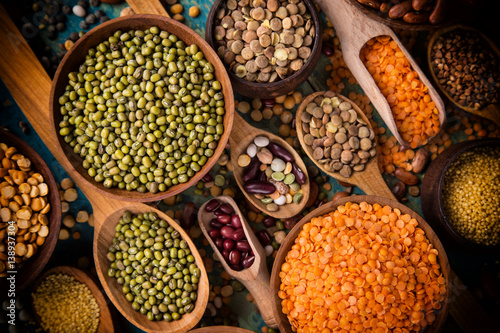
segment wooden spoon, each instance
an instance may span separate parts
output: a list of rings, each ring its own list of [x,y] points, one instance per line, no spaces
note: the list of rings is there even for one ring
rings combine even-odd
[[[240,281],[252,295],[256,302],[265,323],[270,327],[277,327],[276,320],[273,314],[272,307],[272,300],[269,296],[270,294],[269,283],[270,279],[268,270],[266,264],[266,255],[264,249],[239,209],[235,201],[230,196],[218,196],[215,199],[222,203],[228,203],[240,218],[245,235],[255,255],[255,260],[251,267],[238,271],[234,270],[229,266],[219,250],[209,235],[209,230],[213,229],[209,225],[211,219],[215,216],[212,212],[206,212],[205,209],[207,202],[201,206],[198,212],[198,219],[200,228],[219,259],[221,264],[230,276]]]
[[[442,129],[446,116],[446,111],[442,100],[420,68],[393,31],[388,27],[370,18],[361,12],[347,0],[316,0],[316,2],[330,19],[340,40],[342,47],[343,58],[351,71],[389,128],[392,133],[402,146],[409,147],[409,143],[404,140],[400,134],[395,123],[392,111],[388,103],[360,58],[360,51],[366,43],[373,38],[379,36],[390,36],[398,45],[409,61],[413,69],[417,72],[420,79],[428,88],[430,96],[435,103],[439,114],[440,126]]]
[[[126,319],[141,329],[150,332],[184,332],[195,326],[204,314],[208,299],[209,291],[207,274],[201,257],[194,244],[184,230],[164,213],[147,205],[139,203],[131,203],[105,196],[79,174],[75,170],[60,148],[57,135],[49,124],[50,115],[49,104],[51,81],[35,55],[1,5],[0,7],[0,41],[5,47],[0,50],[0,76],[33,127],[57,160],[68,173],[92,204],[95,221],[94,243],[93,249],[97,273],[105,291],[113,303]],[[177,230],[188,245],[202,274],[199,283],[197,300],[193,312],[184,315],[181,320],[171,322],[161,321],[149,321],[146,316],[134,311],[122,292],[122,287],[114,279],[107,276],[109,265],[106,255],[114,234],[114,228],[122,214],[127,210],[133,213],[154,212],[161,218],[165,220]],[[31,77],[31,84],[26,84],[25,79]]]
[[[355,185],[362,189],[366,194],[383,196],[395,200],[396,199],[384,180],[379,169],[377,156],[370,158],[363,171],[353,171],[352,176],[348,178],[344,177],[338,172],[325,170],[324,165],[313,158],[313,151],[311,147],[305,144],[301,117],[307,106],[307,105],[317,97],[322,95],[326,92],[316,92],[306,97],[299,106],[296,113],[296,128],[298,137],[302,147],[310,159],[325,173],[338,180]],[[369,128],[372,129],[370,122],[366,116],[355,103],[340,94],[336,94],[337,97],[351,104],[358,114],[358,116],[362,118]]]
[[[43,273],[39,279],[35,283],[32,292],[36,290],[42,281],[47,277],[54,274],[63,274],[74,277],[76,281],[85,284],[89,289],[96,300],[100,310],[99,321],[97,332],[100,333],[108,333],[115,332],[116,328],[109,308],[107,299],[103,295],[102,291],[92,278],[85,272],[77,268],[69,266],[58,266],[50,269]],[[40,324],[41,320],[33,306],[34,317]]]
[[[310,191],[310,181],[307,172],[306,166],[298,154],[286,141],[275,135],[266,131],[254,127],[250,125],[235,111],[234,118],[233,129],[229,138],[230,143],[231,161],[233,168],[233,173],[239,187],[246,197],[252,204],[263,212],[278,219],[285,219],[296,215],[301,212],[308,200]],[[292,203],[279,206],[278,210],[273,212],[268,210],[264,204],[252,194],[248,194],[244,189],[244,183],[242,179],[245,169],[239,166],[237,162],[239,155],[246,153],[247,146],[258,136],[266,136],[270,141],[278,144],[293,155],[295,163],[304,173],[306,177],[306,182],[302,185],[303,197],[299,204]]]
[[[448,299],[451,294],[450,277],[450,268],[447,255],[440,241],[430,226],[426,223],[424,219],[407,207],[396,201],[381,197],[373,196],[352,196],[329,202],[314,210],[297,223],[297,225],[290,231],[285,239],[282,243],[274,262],[271,277],[271,290],[274,300],[274,314],[278,321],[278,326],[281,332],[286,333],[292,333],[291,326],[286,315],[282,313],[281,300],[277,294],[280,289],[281,279],[279,275],[286,256],[294,243],[298,235],[302,230],[304,224],[311,221],[312,218],[324,215],[333,211],[339,206],[343,205],[347,202],[359,203],[363,201],[373,205],[377,203],[383,206],[387,205],[393,208],[397,208],[404,214],[408,214],[417,220],[420,228],[424,230],[427,237],[439,253],[438,257],[438,261],[441,267],[441,271],[445,279],[447,288],[445,297],[440,312],[436,314],[436,320],[431,326],[425,329],[425,333],[436,333],[440,331],[448,313],[449,304]]]
[[[450,101],[457,107],[465,111],[491,120],[500,126],[500,103],[491,103],[485,106],[481,109],[477,109],[472,107],[463,106],[456,102],[444,87],[440,84],[435,72],[434,71],[432,65],[432,49],[438,38],[442,35],[457,29],[469,31],[476,33],[487,42],[493,51],[500,60],[500,51],[496,45],[485,35],[476,29],[463,25],[458,24],[440,29],[434,32],[429,42],[429,45],[427,49],[427,58],[429,69],[434,80],[434,81],[441,91],[447,98]]]

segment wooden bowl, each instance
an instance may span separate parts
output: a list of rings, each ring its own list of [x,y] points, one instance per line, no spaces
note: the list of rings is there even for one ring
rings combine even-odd
[[[186,26],[172,19],[161,16],[148,14],[142,14],[123,17],[108,21],[94,28],[77,41],[64,57],[56,71],[51,90],[50,99],[51,128],[59,143],[60,147],[56,147],[70,163],[73,169],[67,170],[74,177],[89,184],[91,188],[97,192],[113,198],[128,201],[138,201],[142,202],[155,201],[172,196],[181,192],[195,184],[213,167],[222,153],[228,140],[232,126],[234,110],[234,96],[229,78],[222,63],[217,55],[201,36]],[[75,153],[70,145],[65,143],[63,138],[59,134],[59,123],[63,117],[59,111],[58,99],[63,93],[68,82],[68,74],[73,71],[78,71],[79,66],[83,63],[88,50],[94,47],[118,30],[125,31],[131,29],[146,29],[152,26],[156,26],[163,30],[176,35],[188,45],[195,43],[204,54],[206,59],[214,65],[216,78],[221,83],[224,96],[225,107],[224,122],[224,132],[213,155],[206,163],[188,182],[170,187],[167,191],[154,194],[149,192],[141,193],[134,191],[121,190],[116,187],[108,189],[88,175],[87,171],[82,165],[83,159]]]
[[[185,332],[195,326],[202,317],[205,312],[208,301],[209,293],[209,283],[207,273],[201,257],[196,247],[190,238],[180,225],[167,216],[165,213],[151,207],[148,207],[141,203],[131,203],[116,207],[110,207],[108,214],[105,218],[100,219],[94,238],[93,249],[96,270],[103,287],[106,293],[115,306],[124,317],[134,325],[144,331],[158,333],[162,332],[177,333]],[[153,212],[166,221],[176,230],[180,233],[181,237],[186,241],[190,250],[201,273],[198,285],[197,296],[194,309],[191,313],[184,314],[180,320],[169,322],[163,320],[159,321],[149,321],[146,315],[134,310],[122,291],[122,287],[114,277],[109,277],[108,274],[110,263],[106,256],[115,234],[115,227],[126,210],[134,214],[138,214],[146,212]]]
[[[409,208],[398,202],[386,198],[374,196],[364,196],[352,196],[343,198],[333,201],[321,206],[310,213],[297,223],[297,224],[289,233],[281,245],[278,252],[273,265],[271,277],[271,293],[275,301],[273,309],[279,328],[282,333],[292,333],[293,331],[286,315],[282,313],[281,298],[277,295],[280,289],[281,279],[279,275],[286,256],[294,243],[297,236],[302,230],[304,224],[310,222],[312,218],[324,215],[333,211],[339,206],[348,202],[359,203],[363,201],[372,204],[389,205],[390,207],[399,209],[403,213],[409,215],[417,220],[420,228],[424,230],[427,237],[433,245],[439,252],[438,259],[444,277],[446,281],[447,289],[443,303],[440,311],[436,316],[435,322],[429,327],[425,329],[426,333],[436,333],[440,331],[447,315],[449,302],[447,301],[450,294],[449,278],[450,274],[450,267],[446,253],[440,241],[430,226],[417,214]]]
[[[253,331],[237,327],[227,326],[206,326],[208,327],[199,328],[194,330],[188,331],[191,333],[253,333]]]
[[[30,146],[25,142],[10,132],[0,129],[0,141],[10,146],[16,147],[19,153],[30,159],[32,169],[43,175],[45,181],[49,188],[49,201],[51,208],[48,215],[49,221],[49,234],[46,238],[44,244],[38,248],[38,251],[17,270],[16,277],[16,292],[19,292],[27,287],[40,274],[50,258],[55,248],[58,239],[61,222],[61,206],[59,192],[56,181],[47,165],[38,153]],[[9,287],[9,282],[4,278],[0,278],[0,286],[1,298],[7,297],[7,291]]]
[[[37,280],[32,289],[32,292],[36,292],[35,291],[43,280],[50,275],[55,274],[63,274],[74,277],[76,281],[85,284],[89,289],[96,300],[100,310],[99,323],[97,331],[99,333],[115,332],[116,328],[113,321],[112,315],[108,306],[108,301],[103,294],[100,286],[85,272],[77,268],[69,266],[58,266],[50,269],[43,273],[43,275]],[[33,306],[33,311],[35,319],[40,323],[41,321]]]
[[[427,169],[422,183],[421,194],[421,202],[423,213],[425,217],[443,240],[445,242],[463,251],[488,254],[499,253],[500,249],[500,244],[496,246],[487,246],[479,244],[468,239],[463,236],[455,229],[446,215],[444,209],[441,195],[444,183],[445,174],[451,165],[462,153],[478,147],[500,147],[500,139],[496,138],[485,138],[480,140],[465,141],[451,146],[436,157]]]
[[[311,54],[309,58],[299,70],[287,78],[270,83],[261,83],[248,81],[237,76],[231,71],[227,71],[234,89],[238,94],[254,98],[271,98],[280,96],[292,91],[305,81],[312,73],[319,59],[322,42],[321,38],[322,34],[322,24],[316,6],[312,0],[303,0],[308,9],[311,14],[314,24],[316,32]],[[215,0],[208,15],[205,30],[205,39],[213,49],[216,49],[214,43],[214,28],[217,10],[226,0]]]

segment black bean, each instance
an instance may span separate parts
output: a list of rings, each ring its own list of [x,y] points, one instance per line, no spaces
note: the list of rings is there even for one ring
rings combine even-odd
[[[99,9],[95,11],[94,14],[97,18],[101,18],[101,17],[105,16],[105,12],[103,10]]]
[[[89,28],[89,26],[87,22],[85,21],[81,21],[79,24],[79,26],[80,28],[85,30]]]
[[[103,23],[110,20],[110,19],[109,17],[105,15],[106,16],[102,16],[100,19],[100,23]]]
[[[67,5],[64,5],[62,8],[63,13],[67,15],[71,14],[72,13],[72,9],[71,6]]]
[[[93,14],[89,14],[85,19],[85,21],[89,24],[94,24],[97,20],[96,16]]]

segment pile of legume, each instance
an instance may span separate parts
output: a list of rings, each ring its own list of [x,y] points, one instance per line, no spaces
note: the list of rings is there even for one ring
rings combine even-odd
[[[443,205],[446,215],[453,226],[461,235],[472,241],[484,245],[491,246],[500,244],[500,149],[496,147],[479,147],[463,153],[454,161],[446,172],[443,185],[442,196]]]
[[[116,187],[121,189],[153,192],[164,191],[170,186],[184,183],[204,166],[213,154],[224,130],[223,117],[225,110],[221,83],[215,79],[214,66],[206,60],[196,44],[187,46],[176,36],[154,27],[144,31],[115,32],[112,36],[89,51],[78,72],[71,72],[65,93],[59,98],[60,110],[63,118],[59,125],[59,133],[84,160],[83,167],[88,170],[88,174],[107,188]]]
[[[27,158],[14,147],[10,147],[0,142],[0,266],[0,278],[7,276],[6,271],[21,267],[22,263],[31,258],[44,243],[49,233],[49,220],[48,216],[51,206],[48,200],[49,188],[41,174],[32,169],[31,160]],[[15,237],[15,247],[11,251],[7,237]]]
[[[192,312],[194,308],[197,297],[198,282],[202,272],[197,266],[186,241],[182,239],[180,233],[171,226],[166,221],[159,218],[156,213],[148,213],[133,215],[126,211],[115,228],[116,232],[107,255],[108,259],[111,263],[107,276],[116,278],[118,283],[123,286],[122,290],[127,300],[132,303],[132,308],[147,316],[148,320],[164,320],[168,322],[181,319],[184,314]]]
[[[282,310],[291,322],[293,330],[299,332],[322,332],[342,329],[349,332],[356,331],[362,332],[384,330],[418,331],[435,320],[435,310],[440,309],[446,290],[445,281],[437,260],[438,252],[429,241],[415,219],[410,216],[388,206],[372,205],[365,202],[358,204],[348,202],[329,214],[314,218],[304,225],[287,255],[280,272],[281,283],[278,295],[282,300]]]
[[[403,139],[409,143],[412,148],[427,144],[428,139],[439,133],[440,125],[438,111],[428,92],[428,87],[418,78],[418,73],[413,70],[408,60],[395,41],[388,36],[375,37],[367,42],[360,52],[360,57],[390,106],[397,128]]]
[[[344,177],[350,177],[353,171],[363,171],[370,158],[375,156],[377,152],[374,139],[375,133],[370,127],[358,114],[350,103],[339,98],[333,92],[329,91],[322,96],[318,96],[306,106],[301,115],[302,127],[304,134],[303,140],[314,159],[323,166],[326,170],[338,172]]]
[[[264,204],[269,211],[278,211],[280,206],[293,203],[297,204],[301,202],[303,195],[302,185],[306,183],[306,177],[304,173],[296,163],[292,154],[278,144],[269,141],[268,137],[262,136],[257,136],[247,148],[245,152],[238,157],[238,165],[245,168],[242,178],[244,184],[244,188],[247,193],[252,194]]]
[[[100,320],[100,308],[90,290],[85,284],[78,281],[72,276],[64,274],[53,274],[46,277],[32,294],[34,310],[41,320],[41,325],[44,331],[58,333],[70,332],[79,333],[88,333],[97,332]]]

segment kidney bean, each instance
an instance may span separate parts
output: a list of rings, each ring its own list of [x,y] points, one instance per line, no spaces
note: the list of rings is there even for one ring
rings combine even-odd
[[[251,160],[250,164],[247,166],[241,179],[245,182],[255,179],[258,173],[260,165],[260,163],[256,155]]]
[[[333,196],[332,201],[349,196],[349,195],[350,194],[345,191],[340,191],[338,192]]]
[[[399,181],[392,187],[391,191],[394,195],[399,202],[405,195],[406,191],[406,187],[404,183],[400,181]]]
[[[274,226],[276,225],[276,221],[274,217],[270,216],[266,216],[262,221],[262,223],[265,227],[269,228]]]
[[[229,254],[229,261],[231,264],[236,265],[240,263],[241,259],[241,252],[238,250],[232,250]]]
[[[221,232],[217,229],[213,229],[209,231],[209,235],[212,239],[216,239],[220,237],[221,236]]]
[[[416,173],[421,173],[424,169],[429,159],[429,153],[425,148],[421,148],[416,152],[414,157],[412,163],[411,162],[413,172]]]
[[[283,221],[285,228],[290,230],[291,229],[301,220],[302,216],[293,216],[295,217],[288,218]]]
[[[417,176],[401,167],[399,167],[395,170],[394,174],[397,178],[407,185],[415,185],[417,184],[419,180]]]
[[[279,157],[280,158],[286,162],[294,162],[294,158],[292,154],[290,153],[280,145],[273,142],[270,142],[267,147],[273,154],[275,157]]]
[[[236,246],[237,249],[241,251],[245,251],[246,252],[251,251],[251,249],[250,245],[247,240],[239,240],[241,241],[237,241]]]
[[[427,21],[429,17],[429,12],[423,11],[419,12],[410,12],[406,13],[403,17],[403,20],[408,23],[414,24],[418,24],[423,23]]]
[[[294,163],[292,163],[292,172],[294,175],[297,182],[301,185],[305,184],[306,182],[306,177],[303,171]]]
[[[229,258],[230,250],[223,250],[222,253],[222,255],[226,261],[227,262],[229,262]]]
[[[219,221],[215,218],[213,218],[209,223],[211,227],[215,229],[219,229],[223,227],[224,225],[222,223],[218,222]]]
[[[262,105],[266,107],[272,108],[276,103],[274,98],[263,98],[265,99],[261,99]]]
[[[220,205],[219,201],[216,199],[211,199],[205,206],[205,211],[208,212],[212,212],[216,210]]]
[[[248,268],[251,267],[255,260],[255,256],[254,255],[250,255],[248,256],[242,260],[242,265],[244,268]]]
[[[242,251],[241,254],[241,258],[242,260],[246,258],[247,256],[248,258],[249,252]]]
[[[267,176],[265,172],[266,171],[258,171],[260,172],[257,178],[257,180],[265,182],[266,180],[267,182]]]
[[[221,238],[216,238],[214,242],[217,248],[221,251],[225,248],[223,246],[224,240]]]
[[[379,9],[380,5],[381,5],[379,1],[377,0],[357,0],[362,4],[368,6],[375,9]]]
[[[239,216],[235,214],[231,216],[231,223],[233,227],[237,229],[242,228],[242,224],[241,220]]]
[[[323,44],[322,42],[322,46],[321,50],[324,55],[325,53],[325,56],[330,57],[334,55],[334,50],[332,46],[328,43],[324,42]]]
[[[444,0],[436,0],[436,4],[429,17],[429,22],[432,24],[436,24],[441,22],[445,18],[448,11],[447,9],[448,9]]]
[[[232,238],[233,235],[235,231],[235,229],[229,226],[225,226],[220,229],[220,234],[225,238]]]
[[[424,10],[425,6],[428,4],[429,0],[412,0],[412,6],[415,11],[419,11]]]
[[[412,9],[412,0],[407,0],[403,2],[394,6],[390,9],[389,14],[388,14],[391,19],[398,19],[402,17],[409,11]]]
[[[180,220],[181,224],[184,229],[188,229],[192,227],[194,224],[196,213],[195,215],[196,208],[195,204],[192,202],[188,202],[184,207],[182,211],[181,219]]]
[[[226,214],[231,215],[234,213],[234,210],[232,206],[226,203],[223,203],[219,208],[222,212]]]
[[[245,236],[245,234],[243,228],[240,228],[235,230],[230,238],[231,238],[236,241],[242,240]]]
[[[234,248],[235,244],[235,242],[231,239],[225,239],[223,243],[223,246],[225,250],[232,250]]]
[[[231,269],[233,269],[235,271],[240,271],[244,268],[243,267],[242,265],[238,263],[238,264],[235,265],[231,264],[230,265]]]
[[[219,209],[216,210],[212,213],[216,216],[220,216],[218,215],[225,214]]]
[[[264,230],[259,230],[256,235],[262,245],[265,246],[271,244],[271,238],[267,230],[263,229]]]
[[[217,217],[217,221],[223,224],[227,224],[231,222],[231,216],[226,214],[222,214],[218,216]]]
[[[274,193],[276,189],[274,185],[266,181],[260,181],[252,180],[247,182],[244,186],[244,190],[248,193],[253,194],[270,194]]]
[[[312,206],[316,200],[319,194],[319,187],[317,183],[315,182],[310,182],[310,189],[309,198],[307,202],[306,203],[305,207],[308,208]]]
[[[208,173],[206,174],[202,177],[201,181],[205,183],[205,182],[209,182],[213,181],[213,177]]]

